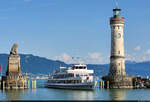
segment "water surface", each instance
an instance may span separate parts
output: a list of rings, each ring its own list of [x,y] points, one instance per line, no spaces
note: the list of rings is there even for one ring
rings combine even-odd
[[[95,88],[95,90],[74,90],[56,89],[46,88],[42,87],[44,81],[37,81],[38,87],[36,89],[32,89],[18,90],[0,90],[0,100],[150,100],[150,89],[103,89]],[[43,83],[40,83],[41,82]]]

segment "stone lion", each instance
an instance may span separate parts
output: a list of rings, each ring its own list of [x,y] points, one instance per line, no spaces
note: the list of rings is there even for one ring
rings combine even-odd
[[[18,44],[15,43],[11,49],[10,54],[11,54],[15,55],[19,53],[17,52],[18,50]]]

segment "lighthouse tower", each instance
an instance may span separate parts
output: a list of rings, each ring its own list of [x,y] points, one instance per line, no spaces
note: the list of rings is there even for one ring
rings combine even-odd
[[[124,17],[121,17],[120,13],[121,9],[117,9],[119,8],[117,6],[116,9],[113,9],[113,17],[110,18],[111,35],[111,52],[110,63],[110,67],[109,76],[111,76],[122,75],[122,76],[126,75],[125,69],[124,48],[124,32],[123,34],[124,30]]]
[[[125,65],[124,48],[124,17],[121,17],[120,13],[121,11],[122,10],[118,8],[118,3],[115,4],[117,4],[115,9],[113,9],[113,17],[110,18],[111,35],[111,50],[110,63],[110,67],[108,76],[103,76],[102,78],[105,82],[105,88],[109,86],[109,88],[133,88],[133,77],[131,76],[127,76],[125,70]]]

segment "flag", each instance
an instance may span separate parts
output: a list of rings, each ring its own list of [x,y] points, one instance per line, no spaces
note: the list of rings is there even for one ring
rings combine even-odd
[[[2,65],[0,65],[0,72],[2,72]]]

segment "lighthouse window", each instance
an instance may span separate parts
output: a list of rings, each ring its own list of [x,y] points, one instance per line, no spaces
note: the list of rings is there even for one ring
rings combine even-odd
[[[118,51],[118,54],[120,54],[120,51]]]
[[[79,69],[84,69],[81,67],[79,67]]]
[[[113,29],[115,29],[115,26],[113,26]]]
[[[79,67],[76,67],[76,69],[79,69]]]

